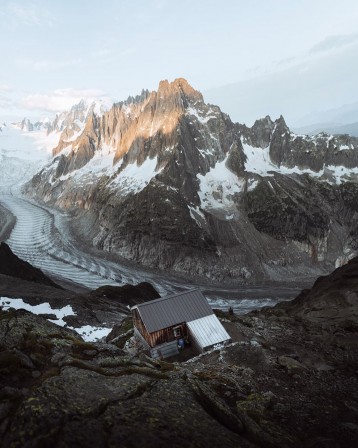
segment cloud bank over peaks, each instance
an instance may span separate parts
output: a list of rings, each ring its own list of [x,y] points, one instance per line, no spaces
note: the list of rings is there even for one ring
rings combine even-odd
[[[323,40],[312,47],[309,52],[311,55],[319,53],[324,52],[335,50],[348,45],[358,42],[358,32],[353,34],[341,35],[334,35],[328,36]]]
[[[51,112],[60,112],[71,108],[75,104],[84,99],[92,101],[99,100],[109,104],[112,102],[111,100],[104,91],[97,89],[83,89],[66,88],[62,89],[57,89],[48,94],[30,94],[21,100],[20,105],[23,108],[31,110],[39,110]]]

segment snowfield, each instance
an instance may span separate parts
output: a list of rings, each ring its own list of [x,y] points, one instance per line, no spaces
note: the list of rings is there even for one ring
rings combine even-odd
[[[51,160],[51,148],[58,143],[59,135],[54,133],[47,138],[45,131],[37,132],[23,132],[12,126],[5,126],[0,133],[0,191],[19,191],[22,185],[29,180],[43,166]]]
[[[110,184],[111,188],[118,190],[125,193],[137,193],[145,188],[145,187],[151,180],[154,176],[158,174],[161,170],[156,170],[157,165],[158,161],[157,157],[152,159],[148,158],[140,165],[136,165],[138,163],[128,164],[120,173]]]
[[[226,157],[223,161],[219,162],[204,175],[198,174],[197,177],[200,183],[198,195],[199,194],[202,209],[207,210],[222,210],[230,213],[237,208],[236,207],[233,198],[234,195],[242,192],[245,183],[244,179],[240,179],[231,171],[226,167],[227,159]],[[227,219],[229,219],[231,215],[227,215]]]

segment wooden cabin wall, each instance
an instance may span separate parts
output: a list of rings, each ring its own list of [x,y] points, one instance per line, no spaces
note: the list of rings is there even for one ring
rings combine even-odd
[[[176,327],[180,326],[182,330],[182,334],[181,338],[185,338],[189,335],[188,334],[186,323],[180,323],[182,324],[177,324],[171,327],[168,327],[149,334],[150,340],[148,341],[151,346],[154,347],[161,344],[166,342],[170,342],[176,339],[180,339],[174,336],[174,327]]]
[[[132,315],[134,325],[145,339],[152,348],[158,345],[178,339],[174,335],[174,328],[180,326],[182,330],[182,334],[181,338],[185,338],[188,337],[188,332],[187,327],[185,322],[163,329],[157,331],[152,333],[148,333],[143,323],[139,314],[138,310],[134,309]]]
[[[142,321],[138,311],[136,308],[132,313],[133,325],[137,328],[140,333],[149,344],[150,344],[150,335],[147,331]]]

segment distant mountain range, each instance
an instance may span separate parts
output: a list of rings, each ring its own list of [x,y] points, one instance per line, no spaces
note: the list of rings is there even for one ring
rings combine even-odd
[[[98,116],[107,110],[108,106],[107,102],[100,100],[95,101],[93,100],[81,100],[80,102],[72,107],[70,111],[64,111],[56,115],[54,120],[51,121],[48,117],[39,120],[33,123],[27,118],[25,118],[19,122],[11,123],[16,127],[26,132],[39,131],[45,130],[47,133],[60,132],[65,131],[66,136],[72,135],[80,130],[81,130],[81,125],[87,118],[89,114],[94,113]]]
[[[358,136],[358,103],[352,103],[338,108],[325,111],[320,111],[309,114],[305,116],[295,123],[294,132],[314,135],[320,132],[325,132],[333,134],[348,134],[354,136]]]
[[[324,132],[336,135],[343,134],[347,134],[353,136],[358,137],[358,121],[356,122],[347,124],[339,125],[332,123],[316,123],[300,127],[294,127],[293,129],[296,133],[301,134],[315,135],[319,133]]]
[[[233,122],[219,107],[206,104],[202,96],[182,78],[173,82],[161,81],[157,91],[144,91],[136,97],[114,104],[107,110],[95,103],[80,103],[48,125],[47,132],[60,135],[52,159],[25,187],[26,193],[51,204],[72,211],[75,215],[74,230],[83,241],[150,267],[230,282],[285,281],[319,275],[341,264],[355,254],[358,246],[357,232],[358,224],[358,139],[347,135],[335,136],[324,133],[314,136],[297,135],[288,128],[283,117],[273,120],[268,116],[255,122],[252,127]]]

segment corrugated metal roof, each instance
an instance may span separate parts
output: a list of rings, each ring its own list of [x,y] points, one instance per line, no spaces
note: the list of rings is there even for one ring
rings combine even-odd
[[[215,314],[211,314],[213,315],[203,317],[199,319],[187,322],[187,326],[190,332],[195,339],[198,345],[203,349],[210,347],[216,344],[222,343],[231,339],[223,326]]]
[[[148,332],[150,333],[178,324],[194,320],[214,314],[210,306],[200,290],[192,290],[137,305],[136,307]]]

